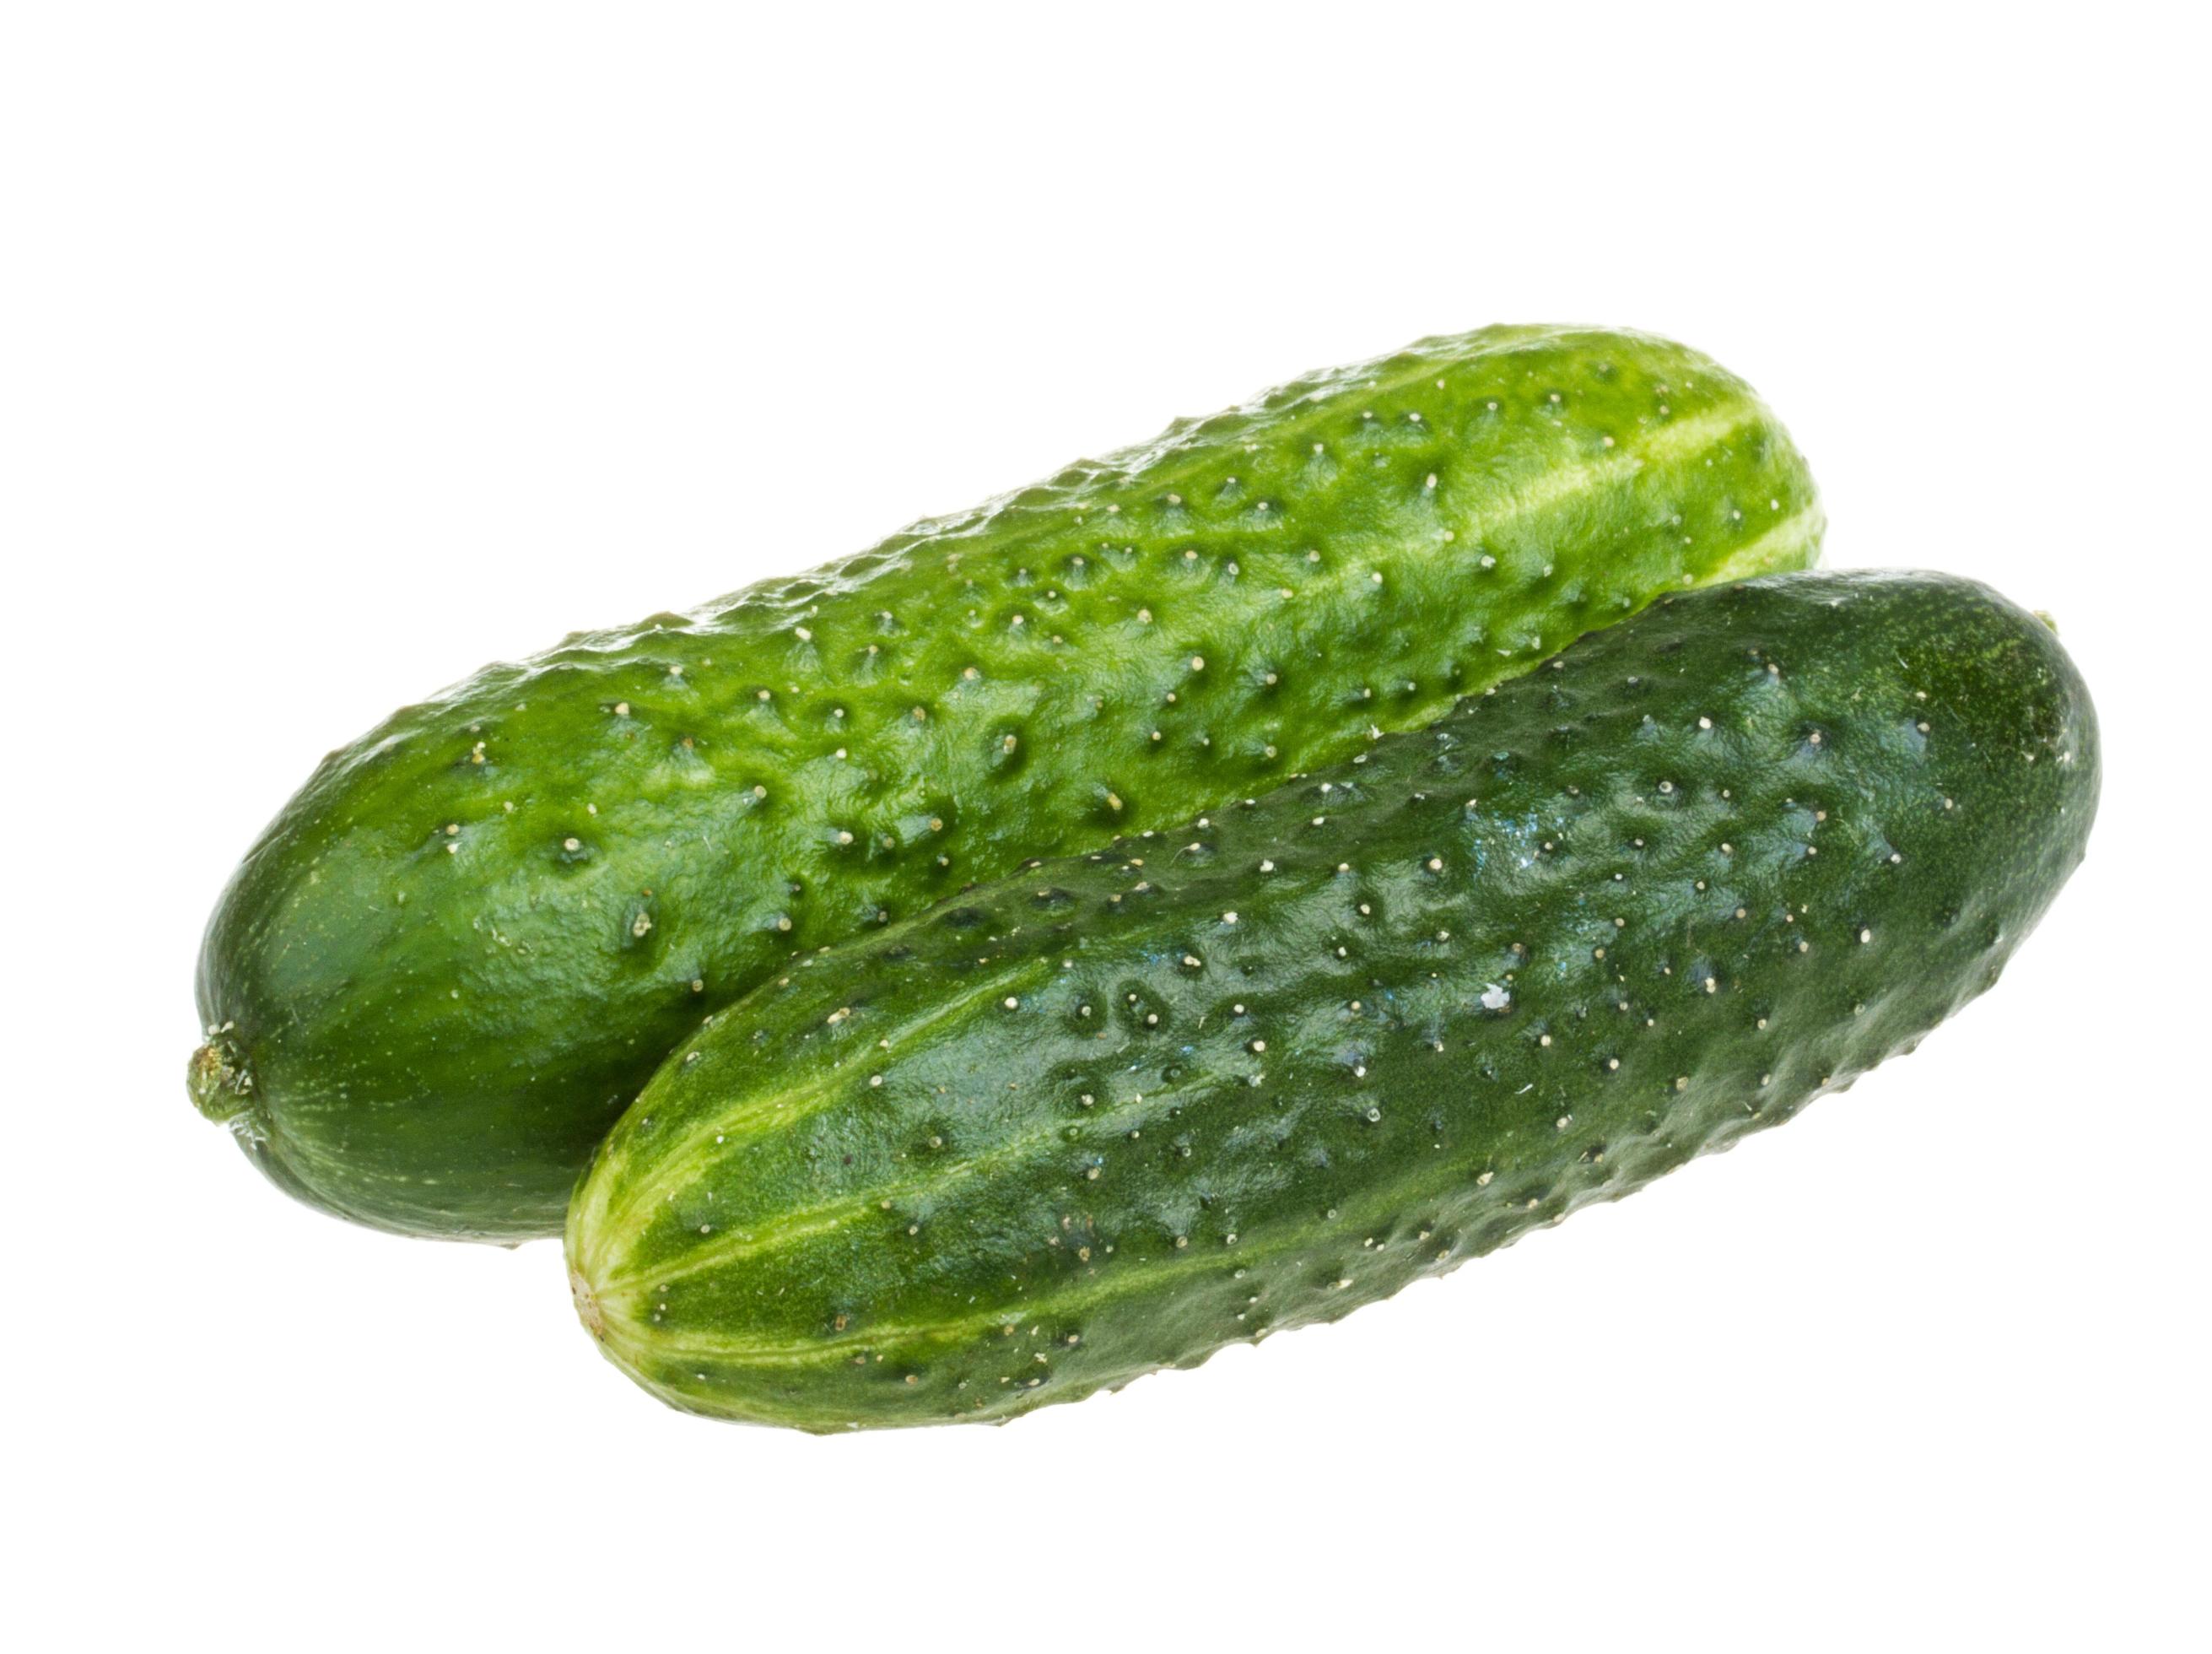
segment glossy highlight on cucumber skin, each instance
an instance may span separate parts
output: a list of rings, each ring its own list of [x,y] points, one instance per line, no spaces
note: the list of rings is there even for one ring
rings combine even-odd
[[[2098,800],[2099,743],[2088,693],[2047,626],[1980,586],[1943,576],[1795,574],[1668,599],[1419,732],[1385,738],[1352,762],[1174,829],[1026,869],[939,910],[800,963],[712,1021],[674,1055],[605,1143],[574,1201],[567,1243],[579,1309],[605,1351],[652,1393],[690,1411],[815,1431],[1006,1419],[1371,1302],[1783,1120],[1918,1039],[1990,983],[2081,859]]]
[[[1417,726],[1581,632],[1689,584],[1812,561],[1822,521],[1810,477],[1779,425],[1741,382],[1684,348],[1633,334],[1505,327],[1425,344],[1385,360],[1315,376],[959,516],[920,525],[847,562],[483,672],[332,754],[247,854],[212,918],[202,954],[192,1095],[280,1185],[331,1212],[403,1233],[507,1241],[558,1232],[569,1188],[592,1148],[665,1054],[699,1019],[811,951],[914,912],[1033,856],[1090,848],[1344,758],[1383,731]]]

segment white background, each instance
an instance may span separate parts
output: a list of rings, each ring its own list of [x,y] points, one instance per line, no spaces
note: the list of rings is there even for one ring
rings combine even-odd
[[[2204,996],[2206,486],[2203,43],[2181,38],[2184,8],[1757,8],[996,9],[100,4],[9,7],[0,40],[0,549],[8,590],[6,1317],[7,1619],[27,1650],[199,1632],[230,1647],[2049,1647],[2205,1646],[2208,1049]],[[1379,1308],[1014,1426],[821,1440],[686,1420],[632,1389],[573,1323],[559,1254],[413,1244],[341,1225],[277,1195],[185,1098],[197,932],[234,859],[325,750],[477,664],[821,561],[1293,374],[1494,319],[1620,322],[1683,337],[1750,377],[1790,423],[1825,486],[1834,564],[1940,564],[2055,611],[2101,703],[2108,774],[2089,861],[1997,990],[1911,1056],[1782,1131]]]

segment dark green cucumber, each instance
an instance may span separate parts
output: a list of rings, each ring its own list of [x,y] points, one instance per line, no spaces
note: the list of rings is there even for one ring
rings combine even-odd
[[[1680,346],[1623,333],[1514,327],[1427,342],[1386,360],[1313,377],[954,519],[921,525],[848,562],[483,672],[334,753],[251,850],[210,924],[198,984],[207,1042],[192,1059],[192,1092],[278,1183],[335,1213],[400,1231],[506,1240],[557,1232],[574,1177],[602,1134],[684,1032],[797,954],[912,912],[1032,854],[1083,849],[1346,756],[1381,730],[1419,727],[1452,703],[1668,589],[1810,562],[1822,521],[1810,479],[1780,427],[1740,381]]]
[[[1941,576],[1795,574],[1669,599],[1418,733],[1393,736],[1319,776],[1090,856],[1047,861],[887,931],[806,958],[708,1024],[670,1060],[601,1147],[573,1203],[567,1244],[579,1310],[610,1356],[678,1408],[813,1430],[1005,1418],[1373,1301],[1780,1121],[1918,1038],[1990,983],[2080,860],[2098,799],[2098,741],[2088,695],[2048,628],[1982,587]]]

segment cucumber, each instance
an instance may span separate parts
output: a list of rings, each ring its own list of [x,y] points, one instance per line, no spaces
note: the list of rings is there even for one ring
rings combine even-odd
[[[1087,848],[1345,757],[1382,731],[1425,725],[1452,703],[1667,589],[1810,562],[1823,521],[1811,481],[1781,428],[1739,380],[1679,345],[1620,332],[1508,327],[1425,343],[1386,360],[1314,376],[958,517],[920,525],[847,562],[483,672],[332,754],[250,851],[210,922],[198,977],[205,1042],[191,1059],[191,1093],[282,1186],[334,1213],[400,1232],[507,1241],[558,1232],[574,1179],[605,1130],[697,1018],[815,948],[907,915],[1035,855]]]
[[[1089,855],[1036,864],[947,907],[804,960],[718,1015],[671,1058],[599,1149],[571,1207],[567,1246],[577,1306],[606,1354],[679,1408],[814,1431],[1007,1418],[1371,1302],[1771,1125],[1902,1049],[1988,986],[2081,857],[2100,785],[2097,728],[2086,690],[2048,627],[1980,586],[1942,576],[1796,574],[1669,599],[1451,714],[1297,784]]]

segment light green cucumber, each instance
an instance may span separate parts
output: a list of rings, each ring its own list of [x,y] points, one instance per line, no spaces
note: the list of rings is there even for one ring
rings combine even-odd
[[[200,963],[192,1094],[284,1188],[347,1218],[414,1234],[511,1240],[558,1231],[568,1192],[590,1151],[668,1049],[708,1012],[806,956],[1018,867],[1255,793],[1407,727],[1667,591],[1810,562],[1823,521],[1810,477],[1778,424],[1741,381],[1683,347],[1630,333],[1519,326],[1428,341],[1386,359],[1313,376],[960,515],[921,524],[844,562],[479,672],[332,754],[250,850],[211,919]],[[856,465],[883,433],[859,417],[836,438]]]

